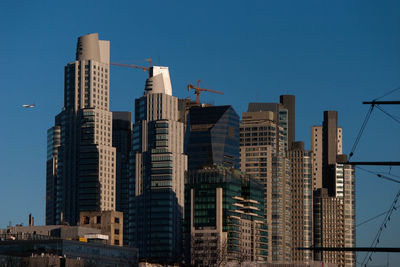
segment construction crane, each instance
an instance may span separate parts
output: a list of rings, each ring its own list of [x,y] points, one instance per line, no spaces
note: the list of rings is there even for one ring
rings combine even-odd
[[[125,64],[110,62],[110,65],[118,66],[123,67],[127,67],[141,69],[148,72],[149,70],[152,66],[152,62],[151,58],[145,60],[149,62],[149,67],[139,66],[140,65]]]
[[[209,89],[201,88],[199,87],[200,83],[201,80],[199,78],[197,81],[197,87],[196,87],[191,84],[187,85],[187,88],[189,92],[191,88],[195,90],[194,94],[196,95],[196,103],[200,105],[200,96],[201,92],[205,91],[220,94],[224,94],[223,92]]]

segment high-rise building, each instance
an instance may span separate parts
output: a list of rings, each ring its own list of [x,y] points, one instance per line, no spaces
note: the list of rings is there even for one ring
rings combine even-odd
[[[181,222],[183,217],[184,197],[184,176],[187,169],[187,157],[184,153],[184,124],[178,121],[178,99],[172,95],[172,89],[168,67],[153,66],[149,70],[149,78],[147,79],[143,96],[135,100],[135,120],[133,128],[130,173],[129,230],[128,236],[129,244],[138,248],[140,257],[159,261],[165,263],[175,263],[180,261],[181,255]]]
[[[116,149],[116,210],[124,213],[125,214],[123,223],[124,229],[128,229],[128,225],[129,219],[128,215],[129,207],[129,156],[131,148],[132,129],[131,114],[130,112],[112,112],[113,119],[112,138],[113,145]],[[124,231],[124,244],[127,245],[128,243],[128,235],[127,231]]]
[[[311,250],[298,250],[297,248],[311,247],[313,244],[313,226],[312,222],[313,216],[313,209],[312,178],[311,171],[312,173],[311,151],[305,150],[304,147],[304,142],[293,142],[291,150],[288,151],[288,156],[291,162],[291,218],[292,234],[291,238],[292,242],[291,248],[292,250],[292,262],[301,263],[310,263],[313,259]]]
[[[188,156],[188,166],[190,170],[202,168],[206,166],[218,165],[238,169],[240,160],[239,155],[239,117],[231,106],[210,106],[206,107],[194,106],[190,108],[187,123],[186,140],[185,151]]]
[[[59,217],[61,211],[61,195],[62,191],[60,190],[61,186],[61,179],[59,179],[57,174],[58,158],[58,150],[60,146],[61,139],[60,132],[60,126],[55,126],[47,130],[47,150],[46,173],[46,225],[53,225],[56,220],[58,214]]]
[[[264,186],[265,213],[265,217],[268,227],[268,261],[273,262],[291,262],[291,193],[290,160],[286,157],[287,149],[287,128],[280,126],[283,124],[287,125],[287,109],[285,109],[279,104],[258,103],[254,104],[250,103],[249,108],[250,112],[244,112],[242,115],[242,120],[240,128],[240,158],[241,170],[254,177]]]
[[[277,123],[283,128],[284,133],[283,137],[284,137],[285,152],[286,151],[291,148],[292,143],[295,141],[295,95],[280,95],[280,103],[249,103],[248,108],[248,112],[269,111],[273,112],[274,116],[273,120]]]
[[[322,188],[322,173],[323,167],[322,163],[323,161],[322,157],[323,157],[322,153],[323,149],[323,137],[322,126],[313,126],[311,129],[311,149],[313,152],[313,189]],[[336,134],[337,142],[337,153],[338,155],[342,154],[342,133],[343,131],[341,127],[337,127],[337,136]]]
[[[181,110],[186,112],[185,120],[187,124],[186,130],[185,151],[188,156],[189,173],[185,183],[185,252],[187,261],[202,266],[219,265],[224,262],[233,260],[240,261],[256,261],[265,260],[267,256],[267,231],[264,216],[264,198],[263,187],[249,176],[239,171],[239,117],[231,106],[192,105],[187,100]]]
[[[198,266],[219,266],[229,261],[266,261],[268,252],[267,237],[267,229],[264,219],[264,198],[263,187],[248,175],[238,170],[221,166],[190,170],[186,180],[185,191],[185,240],[190,240],[186,246],[187,260]]]
[[[354,167],[350,165],[336,163],[348,161],[346,155],[342,155],[342,129],[338,127],[337,111],[325,111],[323,125],[311,127],[311,139],[313,155],[313,178],[314,196],[313,200],[314,214],[313,229],[314,227],[314,246],[319,247],[355,247],[355,174]],[[314,259],[330,263],[335,263],[339,266],[355,266],[355,252],[331,251],[314,252]]]
[[[78,38],[76,60],[66,65],[64,70],[65,74],[64,91],[64,106],[61,112],[56,116],[55,125],[48,132],[48,152],[47,173],[46,224],[58,224],[62,221],[74,225],[79,221],[79,212],[84,211],[92,211],[115,210],[116,199],[115,182],[115,149],[112,145],[112,114],[109,110],[109,68],[110,46],[109,41],[98,40],[98,34],[89,34]]]

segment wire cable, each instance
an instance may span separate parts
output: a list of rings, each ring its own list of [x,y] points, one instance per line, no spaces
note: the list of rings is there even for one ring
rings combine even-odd
[[[400,89],[400,87],[398,87],[390,91],[379,97],[374,99],[373,101],[375,101],[384,97]]]
[[[400,123],[400,120],[386,111],[381,107],[379,106],[381,105],[377,105],[375,106],[388,116],[397,122]]]
[[[399,190],[394,199],[392,203],[390,208],[386,214],[386,216],[379,229],[371,245],[371,248],[376,248],[377,244],[378,245],[380,237],[383,231],[383,229],[387,227],[387,224],[390,220],[390,218],[394,210],[396,210],[396,205],[398,200],[400,196],[400,190]],[[361,266],[364,265],[365,267],[367,266],[367,262],[372,261],[372,253],[374,252],[370,252],[368,253],[367,253],[362,262]]]
[[[379,173],[368,170],[358,166],[356,166],[356,168],[362,170],[371,174],[373,174],[380,178],[388,180],[393,182],[400,183],[400,181],[387,176]]]
[[[356,139],[354,143],[350,153],[349,156],[349,160],[352,157],[359,142],[363,132],[371,115],[372,112],[375,105],[371,105],[368,111],[361,127],[358,134]]]
[[[381,213],[375,216],[365,220],[362,222],[356,225],[356,227],[362,226],[363,225],[380,217],[384,215],[388,212],[390,211],[388,210],[386,211]],[[395,209],[396,211],[399,207],[400,209],[400,205],[399,205],[395,207]]]

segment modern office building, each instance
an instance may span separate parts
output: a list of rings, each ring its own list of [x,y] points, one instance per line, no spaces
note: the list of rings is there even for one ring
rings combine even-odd
[[[239,117],[235,111],[231,106],[194,106],[190,108],[187,122],[187,126],[185,146],[185,151],[188,156],[188,166],[190,170],[199,169],[207,166],[218,165],[238,169],[240,160],[239,155]]]
[[[113,145],[116,149],[116,210],[124,213],[125,214],[123,223],[124,229],[128,229],[128,225],[129,219],[128,215],[129,207],[129,154],[131,150],[132,129],[131,114],[130,112],[112,112],[113,118],[113,124],[112,137]],[[128,232],[124,230],[124,244],[128,246]]]
[[[325,111],[323,125],[312,127],[311,131],[311,136],[313,156],[313,175],[314,197],[313,201],[314,213],[314,246],[319,247],[355,247],[355,172],[354,167],[350,165],[336,163],[348,161],[346,155],[342,155],[342,129],[338,127],[337,111]],[[314,259],[326,262],[335,263],[339,266],[355,266],[355,252],[314,252]]]
[[[181,258],[181,224],[183,216],[184,198],[184,176],[187,169],[187,157],[184,153],[184,124],[178,121],[178,99],[172,95],[172,89],[168,67],[153,66],[149,70],[149,78],[147,79],[143,96],[135,100],[135,120],[133,128],[131,157],[130,162],[130,180],[129,223],[129,244],[138,248],[140,257],[144,259],[150,259],[164,263],[178,263]]]
[[[263,187],[248,175],[238,170],[221,166],[190,170],[186,180],[185,191],[185,220],[186,260],[197,266],[219,266],[230,261],[266,261],[268,252],[267,229],[264,219],[264,196]]]
[[[288,156],[291,162],[291,219],[292,235],[291,237],[292,243],[291,247],[292,251],[292,263],[310,263],[313,259],[311,250],[298,250],[297,248],[304,247],[311,247],[313,244],[313,205],[312,176],[311,174],[312,170],[311,151],[304,150],[304,142],[293,142],[291,150],[288,151]]]
[[[112,114],[109,110],[109,68],[110,46],[109,41],[98,40],[98,34],[89,34],[78,38],[75,61],[67,64],[64,70],[65,75],[64,90],[64,105],[61,112],[55,117],[55,126],[48,130],[48,149],[46,203],[46,224],[57,224],[64,222],[74,225],[78,222],[80,211],[87,211],[116,210],[116,199],[115,168],[116,160],[115,149],[112,145]]]
[[[254,177],[263,185],[265,193],[265,217],[268,227],[268,262],[284,263],[291,261],[291,192],[290,160],[286,157],[287,149],[287,128],[282,127],[283,121],[287,126],[287,109],[285,109],[278,104],[259,103],[255,104],[249,103],[249,112],[242,113],[242,120],[240,128],[240,158],[241,170]]]

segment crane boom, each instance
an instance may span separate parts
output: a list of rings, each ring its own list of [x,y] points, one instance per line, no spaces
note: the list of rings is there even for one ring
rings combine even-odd
[[[196,95],[196,103],[199,104],[200,104],[200,96],[201,92],[206,91],[206,92],[210,92],[214,93],[221,94],[223,95],[224,93],[220,91],[208,89],[199,87],[200,79],[198,79],[197,82],[197,87],[196,87],[191,84],[187,85],[187,88],[189,92],[191,88],[195,90],[194,94]]]
[[[149,67],[139,66],[140,65],[125,64],[110,62],[110,65],[125,67],[135,68],[142,69],[144,71],[149,71]]]

